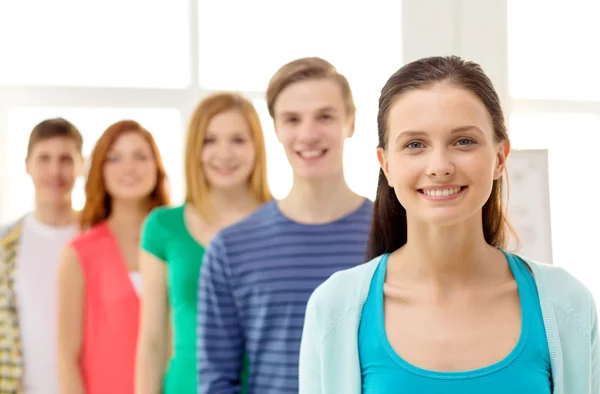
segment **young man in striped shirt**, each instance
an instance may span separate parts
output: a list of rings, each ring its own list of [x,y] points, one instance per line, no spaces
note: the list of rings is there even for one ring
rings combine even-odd
[[[272,77],[267,90],[267,102],[277,135],[285,150],[293,171],[293,186],[288,196],[281,200],[267,203],[246,219],[220,232],[213,240],[206,253],[200,276],[198,302],[198,344],[199,394],[238,394],[240,390],[240,375],[245,354],[249,359],[248,394],[278,394],[298,392],[298,357],[306,304],[313,290],[336,271],[349,268],[364,262],[366,246],[373,208],[372,202],[352,192],[346,182],[343,171],[343,153],[345,140],[353,135],[355,107],[348,82],[331,64],[321,58],[302,58],[285,65]]]

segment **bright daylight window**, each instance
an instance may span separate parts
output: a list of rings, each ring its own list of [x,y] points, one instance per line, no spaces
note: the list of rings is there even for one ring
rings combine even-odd
[[[592,48],[598,48],[598,39],[600,35],[600,25],[597,20],[600,13],[600,1],[590,0],[550,1],[538,0],[508,0],[508,30],[509,52],[510,93],[514,98],[592,101],[600,99],[600,80],[597,76],[600,69],[600,52]]]
[[[388,77],[401,66],[401,2],[396,0],[374,0],[369,3],[334,0],[307,0],[292,6],[290,2],[275,0],[240,1],[230,0],[210,1],[202,0],[199,4],[200,49],[199,72],[201,86],[206,89],[229,89],[253,92],[264,92],[272,74],[283,64],[296,58],[307,56],[320,56],[334,64],[348,79],[352,88],[357,107],[356,133],[347,143],[345,169],[349,184],[358,193],[374,199],[377,181],[378,167],[375,152],[377,141],[376,116],[379,93]],[[276,198],[285,195],[291,185],[289,166],[275,136],[270,134],[272,123],[263,100],[256,100],[267,135],[270,180]]]
[[[128,0],[108,0],[96,2],[69,0],[36,1],[21,0],[0,2],[0,52],[2,56],[0,63],[0,84],[25,85],[166,88],[185,88],[190,84],[189,15],[189,5],[187,0],[156,1]]]

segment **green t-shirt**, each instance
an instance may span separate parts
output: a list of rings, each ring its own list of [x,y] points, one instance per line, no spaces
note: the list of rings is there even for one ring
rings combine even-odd
[[[195,240],[186,227],[184,217],[184,206],[174,207],[161,207],[154,210],[147,218],[142,231],[141,244],[142,249],[166,263],[168,295],[173,329],[173,357],[170,362],[164,380],[163,390],[164,394],[196,394],[198,386],[197,381],[196,354],[196,332],[198,281],[205,248]],[[246,387],[247,371],[247,366],[245,362],[242,380]],[[247,391],[244,386],[242,392]]]

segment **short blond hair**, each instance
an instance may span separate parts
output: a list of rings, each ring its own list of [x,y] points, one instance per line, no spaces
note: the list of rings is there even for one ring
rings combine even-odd
[[[249,179],[249,187],[252,195],[261,204],[273,198],[267,181],[267,163],[264,136],[259,116],[251,102],[239,94],[227,92],[220,92],[209,95],[200,102],[194,111],[189,124],[185,152],[186,202],[191,203],[204,220],[210,221],[214,216],[214,211],[208,198],[209,186],[200,160],[205,141],[208,125],[212,118],[218,114],[231,110],[238,110],[245,118],[249,126],[256,154],[255,165]]]
[[[266,96],[269,113],[274,119],[274,106],[277,99],[280,94],[285,88],[294,83],[308,80],[321,79],[330,79],[336,82],[340,87],[346,112],[349,117],[354,117],[356,110],[352,93],[349,83],[345,76],[338,72],[336,68],[329,62],[319,57],[307,57],[294,60],[281,67],[273,76],[268,84]]]

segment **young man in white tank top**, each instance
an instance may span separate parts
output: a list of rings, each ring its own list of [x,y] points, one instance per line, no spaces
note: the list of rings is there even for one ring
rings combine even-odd
[[[56,280],[59,257],[64,246],[78,231],[76,212],[72,208],[71,196],[76,177],[80,174],[82,166],[82,137],[78,130],[68,121],[59,118],[46,120],[37,125],[30,134],[26,160],[27,174],[31,177],[35,190],[35,210],[11,224],[0,228],[0,393],[29,394],[59,394],[57,363],[56,302],[57,293]]]

